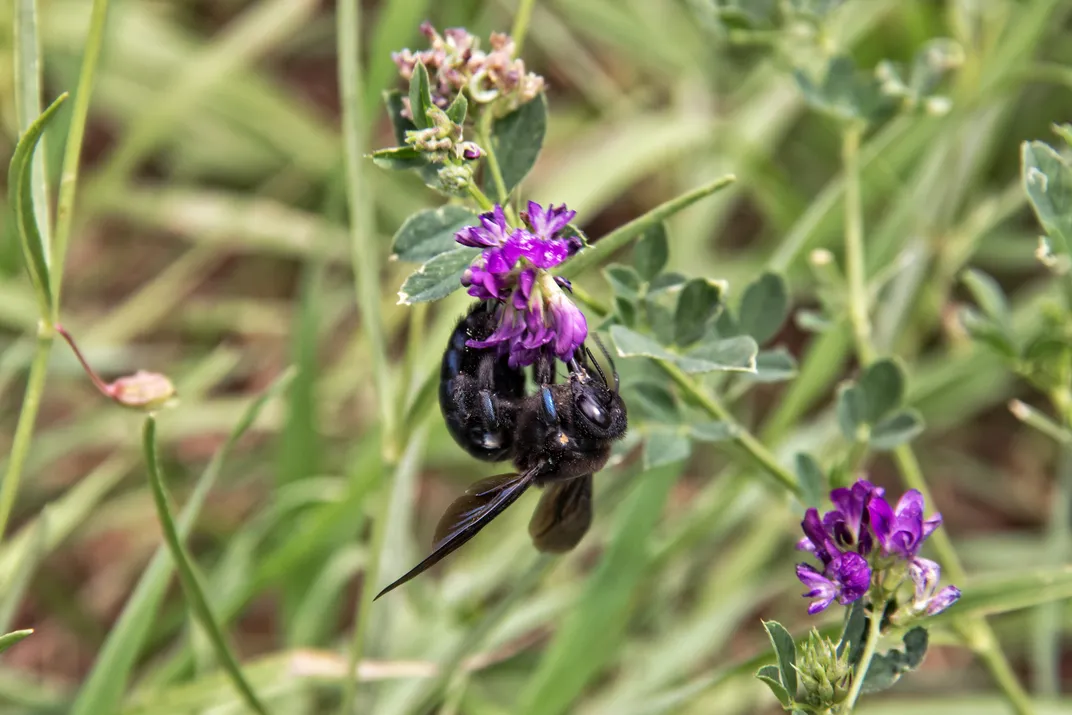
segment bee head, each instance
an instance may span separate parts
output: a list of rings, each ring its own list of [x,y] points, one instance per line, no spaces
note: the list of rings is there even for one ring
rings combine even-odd
[[[585,433],[590,438],[608,440],[618,439],[624,435],[627,427],[626,407],[618,391],[618,376],[601,342],[596,340],[611,363],[612,385],[588,348],[582,345],[581,360],[571,359],[567,364],[570,370],[570,382],[574,427]]]

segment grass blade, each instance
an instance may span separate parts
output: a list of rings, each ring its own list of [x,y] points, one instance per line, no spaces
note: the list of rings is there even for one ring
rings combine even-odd
[[[201,586],[192,560],[185,548],[172,514],[170,499],[166,491],[158,462],[155,418],[151,415],[146,418],[143,430],[143,443],[150,486],[165,540],[176,565],[180,581],[192,611],[211,642],[217,658],[248,706],[261,715],[267,715],[267,711],[243,675],[242,670],[215,616]]]
[[[148,634],[171,575],[172,563],[166,545],[160,545],[103,646],[92,670],[83,685],[70,711],[71,715],[90,715],[118,711],[128,679]],[[202,474],[180,516],[176,528],[180,538],[185,538],[191,530],[205,501],[234,445],[253,424],[264,406],[282,392],[293,377],[293,371],[287,371],[257,398],[253,400]]]
[[[0,636],[0,654],[9,648],[30,635],[34,632],[33,629],[25,629],[8,633]]]

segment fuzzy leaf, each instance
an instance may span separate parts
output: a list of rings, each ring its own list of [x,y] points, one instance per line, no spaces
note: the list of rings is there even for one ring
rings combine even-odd
[[[633,247],[633,263],[636,270],[642,279],[649,282],[663,270],[668,262],[669,252],[667,233],[665,223],[659,222],[646,229]]]
[[[14,212],[16,224],[26,264],[31,280],[39,294],[42,312],[48,310],[52,299],[48,247],[45,243],[36,220],[32,184],[32,161],[35,150],[47,126],[67,97],[66,93],[60,95],[27,129],[17,143],[9,165],[8,182],[9,200]]]
[[[858,388],[863,399],[864,410],[861,421],[874,425],[900,405],[903,399],[905,388],[905,377],[903,368],[893,359],[886,358],[873,362],[865,369],[858,382]]]
[[[738,327],[741,332],[754,338],[758,344],[763,344],[775,336],[788,315],[789,307],[788,289],[784,279],[780,275],[773,273],[765,273],[745,288],[738,314]]]
[[[768,685],[774,695],[785,708],[790,707],[792,700],[789,694],[778,678],[779,672],[777,667],[773,665],[768,665],[760,668],[755,677]]]
[[[442,253],[458,249],[459,245],[454,238],[454,234],[465,226],[478,224],[477,215],[465,208],[448,204],[435,209],[426,209],[413,214],[402,224],[392,241],[392,257],[399,260],[423,263]]]
[[[676,425],[681,422],[681,418],[677,403],[671,391],[664,385],[651,382],[642,382],[632,386],[630,393],[630,401],[629,408],[631,413],[635,404],[641,414],[655,421],[667,424]]]
[[[479,252],[478,248],[460,247],[453,250],[439,254],[425,263],[405,280],[399,292],[399,304],[406,305],[442,299],[462,287],[460,281],[462,274]]]
[[[874,656],[868,669],[860,693],[873,693],[888,689],[906,672],[917,669],[924,660],[928,646],[928,633],[923,627],[915,627],[907,632],[903,638],[906,650],[892,649],[884,654]]]
[[[652,284],[644,297],[643,304],[645,312],[645,320],[659,342],[667,345],[674,342],[675,324],[674,318],[679,300],[684,287],[684,282],[668,282],[657,287]]]
[[[702,373],[716,371],[737,371],[755,373],[758,347],[754,339],[748,336],[738,336],[730,338],[718,339],[702,343],[691,349],[676,362],[687,373]]]
[[[370,155],[375,165],[388,170],[401,170],[420,169],[429,165],[422,153],[412,146],[400,146],[377,150]]]
[[[784,348],[780,347],[771,350],[761,350],[756,357],[756,373],[747,376],[748,380],[761,383],[768,383],[779,382],[793,379],[797,374],[798,368],[796,359]]]
[[[822,502],[823,496],[827,490],[826,477],[821,467],[812,456],[806,453],[797,453],[795,460],[795,471],[801,486],[801,501],[804,506],[818,508]]]
[[[991,320],[971,308],[964,308],[959,311],[958,316],[960,323],[967,333],[975,340],[988,346],[998,354],[1009,359],[1015,359],[1019,357],[1020,352],[1012,336]]]
[[[971,293],[975,301],[986,315],[1007,334],[1011,323],[1011,314],[1007,299],[999,284],[989,275],[976,269],[968,269],[961,275],[961,280]]]
[[[433,105],[430,89],[429,77],[423,62],[418,61],[414,68],[409,88],[410,111],[413,118],[414,125],[419,129],[429,128],[430,123],[427,117],[427,112]]]
[[[863,600],[857,600],[851,604],[849,612],[837,649],[837,656],[842,656],[847,650],[848,654],[847,659],[850,665],[854,667],[860,660],[864,647],[865,634],[868,626],[868,619],[864,606]]]
[[[791,634],[777,621],[764,621],[763,625],[769,637],[778,660],[778,667],[781,677],[781,681],[790,697],[795,699],[797,688],[797,673],[795,668],[796,650],[795,642]]]
[[[636,327],[637,309],[636,304],[625,298],[617,294],[614,298],[615,313],[614,317],[618,318],[620,323],[628,327],[632,328]]]
[[[710,324],[722,308],[723,284],[718,282],[700,278],[696,278],[686,282],[679,295],[674,315],[674,342],[681,347],[686,347],[702,339],[708,334]]]
[[[643,453],[643,465],[646,470],[688,459],[691,453],[691,443],[687,437],[676,429],[662,428],[653,428],[649,433],[645,441]]]
[[[632,267],[620,264],[611,264],[603,269],[604,275],[616,295],[634,302],[637,298],[641,283],[640,277]]]
[[[543,93],[494,123],[491,139],[492,148],[499,164],[507,196],[526,177],[535,164],[542,147],[547,127],[547,105]],[[496,189],[489,170],[485,167],[483,184],[485,192],[490,196],[496,196]]]
[[[446,111],[447,117],[455,124],[460,125],[464,123],[466,118],[468,107],[468,101],[463,93],[459,93]]]
[[[801,70],[794,71],[794,77],[807,103],[815,109],[843,122],[856,121],[869,121],[879,118],[891,105],[890,99],[881,93],[877,80],[871,75],[858,71],[852,59],[844,54],[830,58],[822,78],[813,78]]]
[[[1051,235],[1061,238],[1065,244],[1072,243],[1072,167],[1053,149],[1043,142],[1033,141],[1022,144],[1022,173],[1024,187],[1040,222]]]
[[[862,391],[855,385],[849,384],[838,388],[836,403],[836,414],[839,427],[845,439],[854,442],[859,439],[859,427],[865,423],[864,416],[866,410]]]
[[[919,412],[913,409],[903,409],[892,414],[873,426],[870,433],[869,443],[875,450],[891,450],[910,441],[921,433],[924,428],[923,420]]]

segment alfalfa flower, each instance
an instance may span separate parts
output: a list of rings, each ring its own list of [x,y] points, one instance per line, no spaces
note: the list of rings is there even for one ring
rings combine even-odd
[[[523,226],[511,228],[500,205],[479,217],[479,224],[465,227],[455,234],[456,241],[462,245],[485,249],[463,275],[462,282],[470,295],[480,299],[500,301],[497,329],[484,340],[468,342],[470,347],[485,349],[494,348],[504,355],[508,355],[511,366],[518,367],[534,364],[541,356],[569,360],[587,336],[587,324],[584,316],[563,289],[563,284],[546,271],[562,263],[579,250],[582,244],[580,237],[565,230],[575,214],[564,205],[545,207],[530,201],[526,212],[522,212]]]
[[[536,97],[544,88],[543,78],[526,70],[523,60],[516,57],[516,47],[511,37],[501,33],[491,33],[489,53],[480,49],[480,40],[463,28],[449,28],[441,36],[430,23],[424,22],[420,29],[430,43],[430,49],[418,51],[407,49],[391,54],[403,79],[411,80],[417,64],[422,63],[428,71],[433,105],[445,110],[459,93],[464,93],[475,103],[492,106],[496,114],[504,115]],[[408,98],[403,98],[402,116],[412,119]]]

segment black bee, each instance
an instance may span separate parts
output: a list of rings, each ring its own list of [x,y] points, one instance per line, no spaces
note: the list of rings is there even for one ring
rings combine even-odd
[[[478,481],[448,507],[437,526],[432,554],[380,592],[378,598],[430,568],[472,538],[532,486],[546,487],[530,521],[529,532],[535,546],[541,551],[559,553],[573,549],[589,528],[592,512],[592,476],[607,463],[612,442],[623,437],[627,428],[626,408],[618,392],[618,380],[612,364],[613,386],[588,348],[581,346],[580,360],[570,359],[568,381],[553,385],[553,363],[549,362],[534,367],[540,389],[533,395],[517,396],[515,376],[523,381],[523,373],[502,364],[493,352],[454,346],[457,335],[488,328],[492,321],[483,312],[494,308],[477,306],[458,324],[443,360],[443,374],[453,380],[451,387],[441,386],[440,399],[449,430],[462,447],[484,460],[491,454],[503,454],[512,460],[517,471]],[[448,358],[452,365],[469,366],[465,369],[448,369]],[[497,392],[498,386],[505,386],[511,391]],[[462,357],[452,357],[453,352],[462,352]]]

